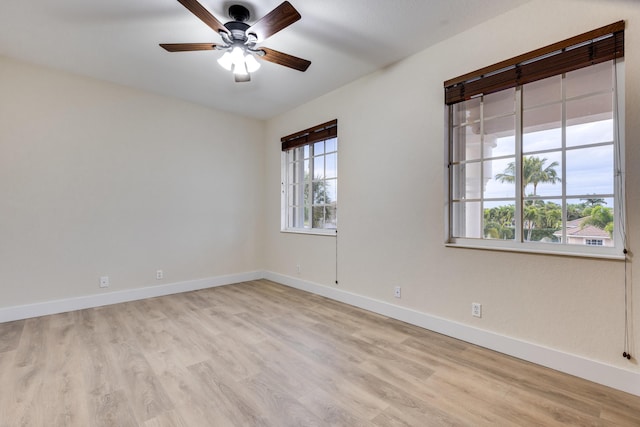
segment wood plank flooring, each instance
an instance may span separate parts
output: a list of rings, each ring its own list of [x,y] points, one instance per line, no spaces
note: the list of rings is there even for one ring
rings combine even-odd
[[[636,426],[640,425],[640,398],[528,363],[369,312],[267,281],[260,280],[176,295],[0,324],[0,426],[107,426],[111,427],[228,426],[513,426]]]

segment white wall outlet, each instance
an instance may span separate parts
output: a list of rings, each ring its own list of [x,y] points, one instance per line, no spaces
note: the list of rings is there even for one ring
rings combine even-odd
[[[397,298],[401,298],[401,288],[400,286],[396,286],[394,289],[394,297]]]
[[[109,281],[109,277],[107,276],[101,276],[99,280],[99,285],[102,289],[103,288],[109,287],[110,282]]]
[[[472,303],[472,316],[480,318],[482,317],[482,305],[479,303]]]
[[[299,276],[301,273],[301,266],[302,265],[298,264],[296,266],[296,271]]]
[[[156,279],[158,280],[162,280],[164,278],[163,271],[164,270],[157,270],[156,273]]]

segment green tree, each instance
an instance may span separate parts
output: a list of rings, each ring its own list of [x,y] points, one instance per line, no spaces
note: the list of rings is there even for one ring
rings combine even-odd
[[[541,219],[541,215],[542,215],[540,207],[538,203],[534,203],[529,201],[525,204],[523,212],[524,227],[527,232],[525,234],[525,240],[531,240],[532,230],[536,228],[537,224]]]
[[[567,207],[567,221],[570,221],[582,218],[586,215],[584,215],[585,203],[580,203],[582,204],[568,204]]]
[[[326,181],[319,176],[318,176],[313,180],[310,187],[308,183],[308,175],[305,175],[305,181],[306,183],[304,189],[305,205],[305,222],[309,215],[308,209],[311,204],[311,213],[312,227],[316,228],[320,228],[326,223],[330,222],[333,218],[333,211],[330,205],[334,202],[331,198],[328,190]]]
[[[526,188],[529,184],[533,184],[533,196],[537,196],[537,186],[541,183],[549,183],[554,184],[562,181],[555,168],[560,165],[555,161],[545,167],[546,159],[533,156],[523,157],[522,178],[523,193],[526,193]],[[515,162],[510,162],[503,172],[495,175],[495,179],[501,182],[514,183],[516,175]]]
[[[485,208],[484,213],[484,234],[486,238],[503,239],[513,239],[514,235],[514,219],[515,209],[514,205],[505,205],[491,208]]]
[[[588,198],[584,199],[580,199],[580,200],[584,200],[586,202],[585,204],[591,207],[593,207],[597,205],[601,205],[606,204],[606,201],[604,199],[600,198]]]
[[[590,211],[588,216],[581,222],[580,226],[582,228],[588,225],[591,225],[604,230],[608,232],[612,237],[613,231],[614,221],[612,209],[599,205],[597,205],[591,208],[586,208],[585,211]]]

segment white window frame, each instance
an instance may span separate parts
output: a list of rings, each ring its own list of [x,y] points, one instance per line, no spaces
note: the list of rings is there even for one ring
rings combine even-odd
[[[453,225],[453,179],[450,154],[453,147],[451,131],[452,125],[450,116],[453,106],[445,106],[445,139],[446,143],[445,156],[445,189],[448,195],[445,211],[445,246],[455,247],[563,255],[615,259],[624,259],[625,229],[625,164],[624,143],[625,139],[624,106],[625,101],[624,80],[624,58],[615,59],[614,74],[614,106],[613,110],[614,134],[614,171],[615,175],[614,184],[614,247],[568,244],[564,238],[561,243],[551,243],[532,241],[523,241],[522,236],[522,219],[518,215],[518,206],[516,206],[516,238],[512,240],[505,240],[478,238],[469,238],[453,237],[452,229]],[[517,124],[516,129],[516,158],[522,158],[522,135],[517,131],[522,128]],[[516,191],[516,205],[523,202],[519,174],[517,174]],[[516,106],[516,122],[521,121],[522,108],[521,104]],[[562,198],[567,197],[563,188]]]
[[[297,146],[297,147],[281,151],[281,232],[330,236],[335,236],[337,232],[337,217],[335,218],[336,228],[320,228],[311,226],[314,220],[310,219],[310,225],[301,227],[291,224],[290,208],[294,205],[293,198],[304,201],[304,188],[306,184],[312,190],[314,182],[325,181],[335,181],[337,190],[338,179],[339,144],[337,135]],[[315,179],[314,164],[313,158],[324,157],[335,154],[336,161],[335,168],[335,176],[325,177],[323,172],[323,178],[319,180]],[[295,161],[304,164],[305,158],[304,153],[306,148],[308,154],[309,168],[310,170],[305,183],[304,167],[297,167],[298,176],[294,178],[290,176],[289,171],[294,169],[290,167]],[[318,154],[313,152],[315,143],[335,140],[335,151],[329,151]],[[296,223],[304,225],[304,209],[299,209]],[[312,198],[308,198],[305,205],[296,205],[305,207],[312,217]],[[334,201],[330,204],[320,205],[324,207],[331,206],[335,207],[337,216],[338,193],[336,192]],[[298,193],[296,198],[289,190],[295,187],[291,179],[295,180]]]

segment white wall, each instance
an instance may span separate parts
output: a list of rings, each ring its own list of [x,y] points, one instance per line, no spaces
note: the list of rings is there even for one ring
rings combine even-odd
[[[263,122],[242,118],[168,98],[30,65],[0,57],[0,308],[192,280],[253,271],[261,265],[261,210],[263,203],[261,185],[264,173]],[[98,288],[98,278],[103,275],[110,276],[111,285],[107,290]],[[157,269],[164,270],[165,279],[159,282],[154,276]]]
[[[622,358],[624,334],[624,263],[613,261],[450,248],[444,247],[444,149],[443,81],[508,58],[623,19],[627,21],[626,40],[627,194],[631,251],[640,240],[640,171],[635,165],[640,164],[640,79],[640,3],[632,1],[557,0],[536,0],[374,74],[368,76],[267,122],[267,241],[266,268],[277,276],[324,286],[328,295],[338,292],[390,304],[513,339],[629,371],[639,372],[637,363]],[[280,234],[280,136],[335,118],[339,120],[339,197],[338,286],[335,282],[335,239],[327,237]],[[640,343],[640,309],[632,313],[636,328],[632,331],[635,344]],[[470,317],[471,302],[483,303],[483,318]],[[393,299],[393,286],[402,285],[402,299]],[[629,286],[638,290],[640,277],[637,273]],[[640,308],[640,292],[633,293],[633,305]],[[301,264],[301,274],[296,273],[295,264]]]
[[[159,289],[161,284],[196,283],[199,278],[234,277],[249,272],[310,284],[322,293],[365,299],[383,310],[397,306],[411,315],[440,319],[455,330],[480,331],[475,337],[502,337],[552,350],[552,357],[568,353],[567,365],[583,359],[616,369],[623,381],[635,381],[628,389],[639,394],[637,362],[621,358],[624,335],[624,266],[622,262],[448,248],[444,247],[444,134],[443,81],[519,54],[625,18],[626,22],[626,118],[630,247],[633,252],[640,236],[640,141],[640,3],[633,0],[533,0],[526,5],[267,122],[254,121],[143,92],[30,65],[0,57],[0,312],[7,319],[25,314],[10,307],[86,297],[86,305],[119,300],[98,287],[98,276],[111,276],[110,294],[132,291],[121,299],[145,296],[135,289]],[[335,237],[280,234],[280,137],[335,118],[339,118],[340,158],[338,264]],[[639,274],[631,280],[633,306],[640,307]],[[640,352],[640,325],[632,329],[632,353]],[[471,301],[483,303],[483,318],[470,316]],[[392,288],[402,285],[403,299],[393,299]],[[640,310],[634,309],[632,327],[640,324]],[[164,269],[165,280],[155,281],[155,269]]]

